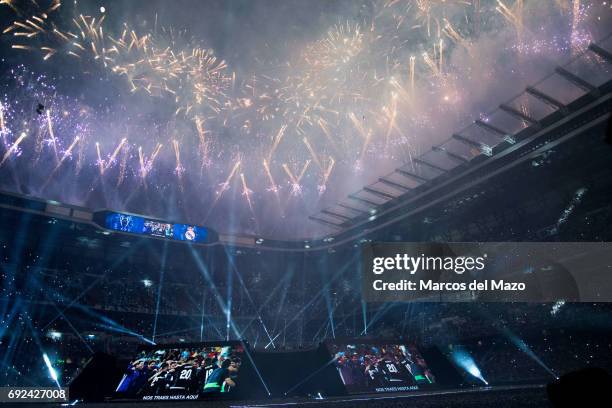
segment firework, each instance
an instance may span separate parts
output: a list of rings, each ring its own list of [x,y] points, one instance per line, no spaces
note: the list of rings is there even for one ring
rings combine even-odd
[[[282,167],[288,176],[291,182],[291,196],[297,196],[302,195],[303,189],[302,185],[300,183],[308,168],[312,160],[307,160],[304,164],[299,174],[300,175],[295,176],[287,164],[288,163],[283,163]]]
[[[17,9],[14,4],[15,2],[15,0],[0,0],[0,5],[6,5],[12,9],[13,11],[17,12]]]
[[[215,192],[215,196],[214,200],[207,213],[205,220],[209,216],[216,205],[223,196],[226,191],[230,189],[230,184],[234,176],[241,165],[241,160],[236,160],[230,172],[223,183],[219,183],[219,189]]]
[[[303,141],[311,155],[316,165],[322,170],[323,168],[321,163],[318,157],[316,152],[308,140],[309,139],[305,137],[304,136]]]
[[[411,55],[409,61],[409,75],[410,87],[411,91],[414,91],[415,70],[416,58],[414,55]]]
[[[268,191],[274,192],[276,196],[279,197],[279,191],[280,187],[277,185],[271,172],[267,160],[263,159],[263,166],[264,168],[270,184],[269,183]]]
[[[116,162],[116,158],[119,153],[123,147],[127,143],[127,139],[123,137],[113,152],[109,157],[108,160],[104,160],[101,154],[99,142],[95,143],[97,155],[97,162],[99,169],[99,173],[102,177],[106,171],[111,166]]]
[[[79,14],[70,20],[70,24],[62,25],[53,21],[50,14],[61,7],[60,1],[53,1],[48,9],[38,8],[32,11],[29,18],[15,22],[4,30],[3,34],[12,34],[14,38],[31,41],[32,45],[21,43],[11,45],[15,49],[41,53],[42,60],[47,60],[58,54],[60,49],[65,55],[98,64],[110,72],[125,77],[130,92],[141,91],[156,97],[168,95],[174,98],[177,106],[176,113],[189,116],[208,111],[219,113],[224,105],[231,82],[232,75],[227,72],[227,66],[225,62],[216,58],[212,50],[193,46],[176,49],[176,31],[164,29],[158,36],[152,33],[140,34],[126,24],[120,36],[115,37],[104,32],[105,14],[100,18]],[[27,14],[27,10],[17,11],[14,2],[4,2],[21,14]]]
[[[519,44],[523,42],[524,34],[525,27],[523,23],[523,0],[517,0],[512,7],[507,6],[503,1],[497,0],[497,5],[496,10],[515,28],[517,35]]]
[[[251,200],[251,196],[253,192],[248,188],[244,173],[240,173],[240,177],[242,185],[242,191],[241,195],[244,197],[247,202],[252,214],[255,215],[254,212],[253,205]]]
[[[199,151],[201,162],[200,171],[200,175],[204,168],[210,166],[211,162],[209,158],[210,143],[207,141],[206,137],[207,133],[204,127],[204,120],[197,116],[194,119],[196,127],[199,143]]]
[[[155,161],[161,150],[163,146],[161,143],[158,143],[155,148],[151,155],[147,157],[143,152],[142,146],[139,146],[138,151],[140,167],[139,175],[141,180],[141,185],[147,190],[147,185],[146,180],[147,176],[153,168]]]
[[[0,103],[0,133],[2,137],[2,141],[4,146],[6,146],[7,142],[5,134],[6,134],[5,124],[4,113],[4,107],[1,101]]]
[[[270,160],[283,137],[287,128],[287,125],[282,125],[284,126],[281,126],[276,135],[274,138],[274,141],[270,150],[268,154],[268,160]]]
[[[12,154],[17,154],[19,151],[19,146],[24,139],[26,138],[27,134],[24,132],[22,132],[15,142],[8,149],[3,156],[2,161],[0,161],[0,168]]]
[[[356,174],[384,171],[406,162],[446,136],[459,118],[477,115],[467,109],[490,104],[488,89],[499,87],[493,80],[508,69],[498,61],[511,61],[513,70],[524,72],[529,56],[554,57],[575,55],[592,40],[587,24],[592,4],[579,0],[551,2],[551,8],[517,0],[468,1],[448,0],[374,0],[367,12],[351,13],[317,34],[312,41],[290,40],[290,52],[269,63],[261,59],[253,71],[238,75],[211,49],[187,36],[187,30],[114,23],[112,13],[89,15],[74,7],[62,8],[60,1],[24,1],[0,0],[7,12],[16,14],[13,22],[2,30],[16,57],[30,55],[46,62],[41,67],[72,62],[86,73],[112,83],[116,101],[103,109],[85,106],[89,98],[71,99],[54,87],[55,79],[17,69],[7,78],[0,105],[0,120],[2,172],[8,159],[15,166],[14,181],[22,174],[42,174],[38,188],[50,194],[67,179],[90,187],[84,201],[109,195],[109,203],[130,203],[131,197],[150,197],[156,205],[166,200],[153,200],[177,186],[184,202],[197,203],[194,217],[202,220],[227,207],[217,204],[241,193],[255,220],[255,213],[271,219],[300,207],[311,209],[344,191]],[[532,11],[558,15],[564,30],[555,29]],[[154,112],[143,113],[130,107],[145,98],[156,102]],[[258,203],[272,191],[281,211],[270,214],[270,207]],[[482,43],[495,44],[499,32],[506,42],[500,47],[483,48]],[[40,102],[46,106],[42,114],[35,114],[31,108]],[[529,106],[523,103],[518,109],[529,115]]]
[[[333,170],[335,165],[335,161],[333,157],[330,157],[328,163],[328,164],[323,173],[321,182],[319,184],[317,188],[320,197],[327,189],[327,183],[330,176]]]
[[[72,157],[72,150],[80,140],[80,136],[76,136],[72,143],[70,144],[68,148],[64,151],[62,156],[57,163],[55,167],[51,172],[42,187],[40,191],[44,191],[47,186],[53,178],[53,177],[57,172],[60,168],[66,159]]]
[[[175,157],[175,161],[176,165],[174,171],[177,176],[179,182],[179,186],[182,192],[184,190],[183,181],[183,176],[185,169],[181,162],[180,149],[180,145],[177,140],[173,140],[172,143]]]

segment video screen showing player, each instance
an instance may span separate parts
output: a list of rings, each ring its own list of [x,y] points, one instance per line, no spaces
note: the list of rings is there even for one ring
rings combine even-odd
[[[146,400],[190,400],[219,397],[230,394],[239,384],[238,379],[244,351],[242,345],[230,346],[196,347],[161,349],[153,349],[141,351],[134,360],[129,363],[128,367],[116,389],[117,397],[122,398],[134,398]]]
[[[149,220],[145,220],[144,225],[144,233],[156,236],[168,238],[173,238],[174,233],[172,224],[157,221]]]
[[[330,350],[334,356],[336,368],[348,393],[389,392],[412,391],[435,384],[435,379],[422,356],[414,345],[406,345],[388,344],[384,345],[360,344],[332,344]]]

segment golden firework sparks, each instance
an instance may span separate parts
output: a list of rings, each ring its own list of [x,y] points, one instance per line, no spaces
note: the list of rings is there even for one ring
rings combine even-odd
[[[253,205],[251,199],[252,190],[249,189],[245,178],[244,173],[240,173],[240,176],[242,184],[242,196],[246,198],[245,199],[247,202],[253,216],[255,216],[254,211]]]
[[[268,178],[270,185],[268,189],[270,191],[274,192],[277,196],[278,198],[279,188],[275,181],[269,166],[268,162],[264,158],[263,162],[263,166],[265,170],[265,172]]]

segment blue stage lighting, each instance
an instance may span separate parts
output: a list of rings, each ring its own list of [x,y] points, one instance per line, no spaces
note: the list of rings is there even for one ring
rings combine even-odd
[[[455,348],[451,353],[451,357],[455,364],[462,368],[471,375],[481,381],[486,385],[488,385],[488,383],[483,376],[479,368],[474,360],[470,354],[464,349],[455,347]]]
[[[61,387],[59,383],[58,377],[57,373],[53,367],[49,358],[47,354],[43,352],[43,359],[47,368],[49,372],[50,377],[52,378],[58,387]]]

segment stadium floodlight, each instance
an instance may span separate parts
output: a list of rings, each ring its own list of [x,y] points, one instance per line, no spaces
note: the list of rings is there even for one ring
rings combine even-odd
[[[456,365],[462,368],[471,375],[476,378],[483,382],[486,385],[490,385],[485,379],[476,363],[470,354],[464,349],[460,347],[455,347],[451,354],[451,358]]]
[[[469,365],[467,369],[470,374],[475,377],[484,382],[484,384],[488,385],[488,383],[483,377],[478,367],[474,364],[475,365]]]
[[[151,280],[147,279],[143,279],[142,282],[145,287],[150,287],[154,284],[153,283]]]
[[[54,330],[52,330],[48,332],[48,337],[54,340],[60,340],[62,337],[62,333],[59,332]]]

